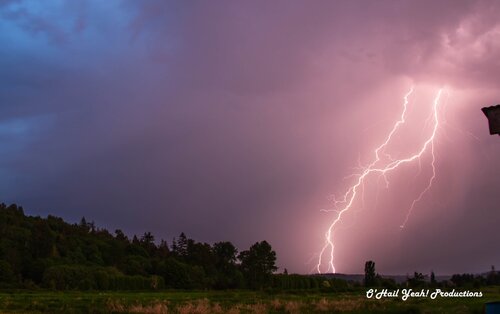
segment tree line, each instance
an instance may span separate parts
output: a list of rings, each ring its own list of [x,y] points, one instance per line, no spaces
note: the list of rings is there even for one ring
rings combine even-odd
[[[22,206],[0,204],[0,288],[44,288],[62,290],[74,289],[83,290],[157,290],[166,288],[183,289],[257,289],[267,288],[288,289],[306,289],[333,286],[332,282],[319,277],[298,275],[276,274],[276,253],[267,241],[256,242],[248,250],[239,251],[230,241],[218,242],[212,245],[192,240],[182,233],[169,244],[164,240],[157,241],[152,233],[146,232],[141,236],[127,237],[123,231],[117,229],[112,235],[108,230],[96,227],[93,222],[87,222],[84,217],[78,224],[67,223],[61,218],[50,215],[46,218],[25,215]]]
[[[370,260],[365,263],[365,268],[364,285],[367,287],[373,287],[396,288],[400,286],[415,288],[445,288],[449,287],[470,288],[477,288],[490,285],[500,285],[500,274],[495,270],[494,266],[491,266],[491,270],[485,274],[453,274],[449,280],[438,281],[433,271],[431,271],[429,276],[423,274],[419,272],[414,272],[413,276],[407,276],[405,283],[398,285],[392,278],[385,278],[376,273],[375,266],[375,262]]]
[[[108,230],[101,228],[83,218],[76,224],[67,223],[61,218],[50,215],[46,218],[25,215],[23,208],[14,204],[9,206],[2,203],[0,207],[0,288],[17,288],[69,290],[145,290],[178,289],[264,289],[295,290],[312,289],[324,291],[347,291],[362,288],[360,283],[347,281],[329,276],[289,274],[286,269],[281,273],[277,274],[276,253],[267,241],[256,242],[249,249],[240,251],[229,241],[218,242],[211,245],[190,239],[183,232],[169,243],[164,240],[156,241],[154,235],[149,232],[130,238],[120,229],[111,234]],[[493,269],[486,276],[467,274],[455,274],[447,282],[437,282],[432,272],[430,279],[419,272],[408,278],[405,285],[414,287],[451,285],[465,287],[500,284],[500,274]],[[379,286],[389,288],[398,286],[393,280],[379,276],[375,270],[375,263],[369,260],[365,265],[365,286]]]

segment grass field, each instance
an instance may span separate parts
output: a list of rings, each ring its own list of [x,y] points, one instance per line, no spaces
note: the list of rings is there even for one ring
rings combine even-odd
[[[403,301],[399,298],[378,300],[365,298],[365,289],[358,292],[340,293],[313,293],[309,292],[283,293],[243,291],[197,291],[135,292],[67,292],[37,291],[6,291],[0,292],[0,313],[201,313],[343,313],[482,313],[484,303],[491,301],[500,301],[500,287],[490,287],[480,289],[483,293],[483,298],[444,298],[433,300],[429,298],[416,298]]]

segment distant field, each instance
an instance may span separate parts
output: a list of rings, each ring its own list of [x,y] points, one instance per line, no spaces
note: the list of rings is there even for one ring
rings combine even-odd
[[[364,291],[344,293],[312,293],[308,292],[282,293],[241,291],[198,291],[134,292],[62,292],[40,291],[6,291],[0,292],[0,313],[201,313],[334,313],[338,312],[349,313],[482,313],[484,303],[491,301],[500,301],[500,287],[489,287],[480,289],[483,293],[483,298],[452,298],[432,300],[428,299],[413,299],[406,301],[398,299],[369,300],[365,298]]]

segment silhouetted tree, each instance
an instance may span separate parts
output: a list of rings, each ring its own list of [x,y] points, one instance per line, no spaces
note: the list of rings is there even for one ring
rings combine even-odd
[[[494,280],[493,282],[490,277],[485,278],[481,276],[477,275],[476,276],[472,274],[455,274],[451,277],[450,281],[454,283],[456,286],[461,287],[468,287],[473,288],[471,287],[477,288],[483,285],[488,284],[496,284]]]
[[[141,246],[147,251],[150,256],[152,256],[154,255],[156,250],[156,246],[154,242],[156,240],[155,239],[151,232],[145,232],[141,238],[140,241]]]
[[[273,272],[277,270],[275,263],[276,261],[276,253],[272,249],[271,245],[265,241],[258,242],[251,246],[249,250],[241,252],[238,257],[241,262],[241,269],[247,280],[248,285],[253,288],[261,288],[270,284],[271,276]]]
[[[188,238],[182,231],[177,240],[175,238],[173,239],[172,252],[174,255],[181,258],[185,258],[187,256],[188,244]]]
[[[88,233],[90,230],[90,228],[85,218],[86,217],[82,217],[80,221],[79,226],[84,232]]]
[[[116,230],[115,231],[115,238],[120,241],[127,242],[129,241],[127,236],[126,236],[122,230],[118,229]]]
[[[216,268],[216,260],[211,247],[209,244],[196,242],[192,239],[188,239],[187,251],[185,256],[185,260],[188,264],[201,266],[204,270],[205,274],[211,276],[215,276]]]
[[[142,243],[149,246],[150,245],[154,244],[154,236],[150,233],[152,232],[145,232],[143,236],[141,238],[141,243]]]
[[[168,245],[168,244],[166,241],[162,239],[159,246],[158,247],[157,253],[158,257],[163,258],[169,257],[168,256],[170,252]]]
[[[188,241],[187,236],[183,233],[185,232],[181,232],[181,233],[179,236],[177,244],[178,255],[182,257],[186,257],[188,250]]]
[[[487,274],[486,281],[487,284],[490,285],[499,285],[500,283],[500,275],[497,271],[496,273],[495,267],[493,264],[491,267],[491,271]]]
[[[412,278],[408,278],[407,281],[408,285],[411,287],[420,287],[425,285],[425,277],[422,273],[414,272],[414,276]]]
[[[230,242],[218,242],[213,245],[213,251],[216,258],[216,262],[219,267],[223,269],[235,265],[237,259],[237,255],[238,251],[234,245]]]
[[[171,252],[174,253],[172,254],[176,256],[178,255],[178,251],[177,242],[176,238],[174,237],[172,241]]]
[[[370,260],[365,263],[365,269],[364,267],[365,275],[364,282],[367,287],[373,286],[376,285],[376,279],[375,262],[374,262]]]
[[[215,287],[221,289],[234,288],[241,287],[243,282],[243,277],[242,273],[238,269],[236,263],[238,250],[236,248],[231,242],[218,242],[213,245],[212,249],[215,259],[215,263],[217,271],[216,279],[215,283]]]

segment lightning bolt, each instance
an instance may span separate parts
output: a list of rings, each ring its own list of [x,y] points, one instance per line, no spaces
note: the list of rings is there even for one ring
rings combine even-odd
[[[333,211],[337,213],[336,217],[330,225],[325,234],[325,242],[320,252],[316,268],[318,273],[321,273],[321,267],[324,262],[324,256],[328,254],[328,267],[327,272],[335,273],[336,271],[334,264],[334,251],[335,247],[333,235],[334,230],[344,214],[351,209],[358,193],[359,187],[363,188],[366,178],[372,174],[380,174],[388,185],[387,174],[401,166],[415,161],[419,162],[426,151],[430,151],[432,158],[431,163],[432,171],[432,175],[426,187],[412,203],[400,228],[404,228],[415,206],[422,198],[431,187],[435,179],[436,175],[434,147],[434,142],[439,126],[439,122],[438,109],[443,89],[439,89],[433,101],[432,114],[433,127],[432,132],[415,154],[403,159],[394,159],[389,154],[385,153],[385,149],[398,129],[406,122],[407,109],[409,101],[408,100],[415,88],[411,87],[404,97],[403,110],[399,120],[395,124],[383,143],[374,150],[375,157],[369,165],[363,168],[361,174],[357,174],[357,179],[354,184],[350,186],[340,200],[334,199],[334,209],[326,210],[321,210],[329,212]],[[382,152],[385,158],[381,157]]]

